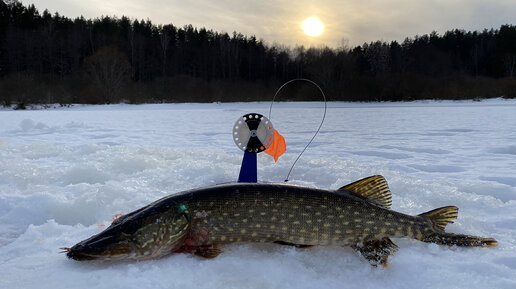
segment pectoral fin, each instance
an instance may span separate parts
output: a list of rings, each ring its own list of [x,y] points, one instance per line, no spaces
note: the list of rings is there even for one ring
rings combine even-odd
[[[195,246],[185,245],[179,249],[174,251],[174,253],[188,253],[201,257],[210,259],[213,258],[217,257],[222,251],[217,245],[213,245]]]
[[[382,265],[384,267],[388,267],[388,257],[393,254],[398,250],[398,246],[392,242],[389,238],[386,237],[380,240],[372,240],[353,246],[354,250],[360,252],[363,257],[367,259],[372,266]]]
[[[202,246],[195,248],[195,250],[193,253],[194,255],[199,256],[205,258],[211,259],[217,257],[221,252],[222,254],[222,250],[217,247],[219,246],[214,245],[211,245],[207,246]]]

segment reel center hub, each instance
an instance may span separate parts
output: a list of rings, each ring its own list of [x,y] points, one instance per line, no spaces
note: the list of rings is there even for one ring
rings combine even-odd
[[[236,145],[245,152],[250,153],[259,153],[267,149],[272,143],[274,135],[274,128],[269,119],[262,115],[257,113],[249,113],[237,119],[233,127],[233,138]]]

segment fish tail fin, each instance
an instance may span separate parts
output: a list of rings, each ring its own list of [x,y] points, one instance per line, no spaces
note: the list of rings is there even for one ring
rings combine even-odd
[[[493,238],[486,238],[480,237],[461,234],[445,233],[434,233],[422,239],[422,241],[432,243],[436,243],[436,244],[453,246],[454,245],[462,247],[494,247],[498,245],[498,242]]]
[[[436,231],[444,231],[445,227],[456,219],[458,215],[458,207],[454,206],[447,206],[439,208],[420,214],[419,216],[428,218],[432,224],[433,229]]]
[[[458,208],[454,206],[447,206],[430,211],[419,215],[419,216],[428,218],[429,219],[434,230],[427,236],[423,237],[421,241],[443,245],[467,247],[494,247],[498,245],[498,242],[493,238],[486,238],[461,234],[447,233],[444,232],[445,227],[456,219],[458,215]]]

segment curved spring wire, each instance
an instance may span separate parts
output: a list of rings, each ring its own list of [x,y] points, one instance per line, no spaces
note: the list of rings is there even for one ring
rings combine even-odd
[[[324,102],[324,113],[321,121],[316,131],[308,143],[301,152],[295,160],[292,165],[290,169],[284,182],[288,182],[291,173],[295,165],[302,155],[310,145],[313,141],[320,130],[325,120],[327,109],[327,102],[326,97],[323,91],[319,85],[313,81],[309,79],[303,78],[297,78],[288,81],[284,83],[281,87],[279,87],[274,96],[271,102],[269,110],[268,119],[271,120],[272,107],[276,97],[283,88],[289,84],[296,81],[303,81],[308,82],[316,86],[319,90],[323,98]]]

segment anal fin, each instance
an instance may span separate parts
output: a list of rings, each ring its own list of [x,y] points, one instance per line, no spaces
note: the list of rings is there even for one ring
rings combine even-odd
[[[360,252],[363,257],[367,259],[372,266],[376,266],[381,265],[384,267],[388,267],[388,257],[393,254],[397,251],[399,247],[395,244],[387,237],[380,240],[373,240],[367,241],[359,245],[352,246],[355,251]]]

